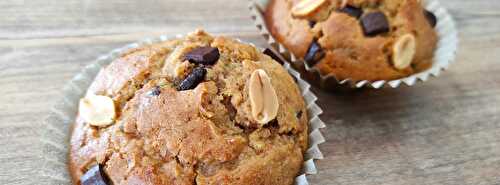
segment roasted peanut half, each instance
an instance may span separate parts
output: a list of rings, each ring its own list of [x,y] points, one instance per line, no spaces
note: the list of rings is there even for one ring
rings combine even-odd
[[[292,14],[294,17],[303,18],[314,16],[314,14],[321,12],[321,6],[322,6],[328,3],[328,0],[303,0],[293,6],[292,10]]]
[[[393,50],[392,60],[393,64],[396,69],[402,70],[410,66],[410,65],[413,60],[416,53],[416,41],[415,37],[411,34],[405,34],[397,40],[393,46]]]
[[[274,119],[277,115],[279,104],[277,95],[269,77],[265,71],[261,69],[253,71],[249,80],[249,88],[248,88],[252,114],[252,116],[258,123],[263,125]]]
[[[83,120],[91,125],[96,126],[102,127],[107,126],[114,123],[115,115],[115,106],[113,101],[110,97],[90,94],[84,98],[80,100],[79,105],[79,114],[83,119]]]

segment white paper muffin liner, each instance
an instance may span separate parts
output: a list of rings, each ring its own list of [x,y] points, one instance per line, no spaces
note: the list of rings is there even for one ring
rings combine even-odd
[[[459,41],[458,34],[454,21],[452,17],[445,8],[441,6],[438,0],[422,0],[423,6],[429,11],[433,12],[436,16],[438,20],[435,30],[436,30],[439,38],[436,51],[435,50],[432,66],[426,70],[409,76],[404,78],[393,80],[388,80],[370,81],[366,80],[356,81],[349,79],[338,79],[332,75],[321,75],[318,69],[314,67],[309,68],[302,60],[297,58],[283,45],[273,38],[266,25],[263,13],[270,0],[250,0],[249,8],[256,27],[260,30],[260,34],[264,37],[271,46],[283,56],[291,61],[292,65],[302,72],[307,73],[306,76],[314,76],[314,79],[320,79],[319,85],[323,88],[327,88],[333,86],[339,86],[353,88],[372,87],[370,88],[379,89],[386,86],[396,88],[403,84],[410,86],[417,84],[417,82],[425,82],[431,77],[438,77],[442,71],[446,70],[455,59]]]
[[[41,167],[39,181],[35,184],[48,184],[52,185],[61,184],[71,184],[71,178],[68,169],[69,142],[71,133],[71,128],[75,121],[76,114],[78,110],[78,102],[83,96],[101,68],[107,65],[127,50],[158,42],[169,40],[168,36],[160,36],[159,38],[153,39],[146,39],[114,50],[107,54],[100,57],[94,62],[87,66],[68,83],[63,89],[61,98],[51,110],[50,114],[40,127],[41,133],[42,150],[40,154],[43,164]],[[309,117],[309,147],[304,155],[304,163],[299,175],[296,177],[295,184],[300,185],[308,185],[307,175],[316,174],[317,170],[314,160],[319,159],[323,159],[323,155],[318,146],[326,141],[319,129],[326,127],[324,123],[318,116],[324,111],[315,103],[317,98],[310,90],[311,85],[305,81],[301,79],[300,74],[289,66],[286,62],[284,66],[296,80],[306,103]],[[184,36],[178,35],[177,39]]]

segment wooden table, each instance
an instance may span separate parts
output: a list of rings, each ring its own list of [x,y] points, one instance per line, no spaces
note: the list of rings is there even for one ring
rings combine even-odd
[[[328,125],[323,131],[327,141],[321,146],[326,158],[317,162],[320,174],[309,177],[312,184],[371,185],[375,184],[414,185],[430,184],[461,185],[500,185],[500,2],[496,0],[441,0],[457,20],[461,41],[457,62],[442,76],[411,88],[367,90],[357,92],[333,94],[315,90],[320,99],[320,104],[325,112],[322,118]],[[1,0],[0,8],[0,184],[37,184],[37,169],[40,158],[34,151],[40,150],[38,126],[59,96],[60,91],[64,84],[99,55],[130,42],[163,34],[172,35],[191,31],[200,26],[213,33],[234,36],[261,46],[266,46],[249,17],[246,0],[146,0],[136,1],[114,0]]]

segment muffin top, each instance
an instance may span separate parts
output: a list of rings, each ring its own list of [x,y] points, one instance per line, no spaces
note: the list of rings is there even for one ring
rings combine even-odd
[[[266,26],[277,41],[282,44],[298,58],[303,59],[306,66],[318,69],[321,75],[331,75],[340,80],[349,79],[356,81],[367,80],[371,81],[399,79],[424,70],[431,66],[438,35],[433,28],[436,24],[436,18],[431,12],[424,10],[418,0],[271,0],[264,12]]]
[[[101,70],[88,90],[87,95],[80,101],[78,114],[71,138],[70,159],[70,171],[74,184],[90,184],[107,181],[111,184],[194,185],[211,184],[291,185],[303,164],[303,153],[307,147],[307,112],[303,98],[293,79],[281,65],[252,46],[226,37],[213,37],[199,30],[182,38],[167,41],[130,50]]]

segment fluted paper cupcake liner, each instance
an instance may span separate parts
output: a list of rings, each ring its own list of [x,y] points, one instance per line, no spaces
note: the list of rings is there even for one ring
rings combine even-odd
[[[94,62],[87,66],[68,83],[63,89],[61,96],[62,97],[51,110],[51,112],[47,118],[42,124],[40,130],[42,131],[40,141],[43,143],[40,155],[43,164],[41,168],[37,184],[48,184],[52,185],[59,184],[71,184],[71,178],[68,169],[69,139],[70,141],[71,125],[75,123],[75,119],[78,109],[78,102],[84,95],[99,71],[127,50],[163,41],[169,40],[168,36],[160,36],[159,38],[153,39],[146,39],[139,42],[133,43],[121,48],[116,49],[109,53],[100,57]],[[308,185],[307,175],[316,174],[317,169],[313,160],[323,159],[323,155],[318,146],[325,141],[320,129],[325,127],[324,122],[318,117],[323,111],[316,103],[317,97],[310,91],[310,84],[300,78],[300,73],[291,68],[289,64],[283,65],[294,78],[297,79],[297,83],[305,100],[310,118],[309,123],[309,147],[305,153],[303,167],[299,175],[296,177],[295,184],[300,185]],[[178,35],[177,39],[184,36]]]
[[[372,81],[366,80],[357,81],[350,79],[338,79],[332,75],[321,75],[318,69],[314,67],[310,68],[304,64],[303,60],[299,59],[284,46],[275,39],[269,31],[266,25],[263,13],[270,0],[250,0],[249,8],[255,25],[259,29],[260,33],[274,49],[278,51],[283,56],[288,59],[294,68],[304,73],[304,75],[313,79],[318,80],[318,85],[323,88],[338,87],[358,88],[367,87],[378,89],[386,86],[394,88],[400,87],[401,83],[411,87],[419,82],[425,82],[431,77],[438,77],[442,71],[446,70],[455,59],[459,41],[455,23],[452,17],[444,7],[440,5],[439,0],[422,0],[423,5],[427,10],[433,12],[439,21],[435,28],[439,38],[436,50],[434,54],[432,66],[428,69],[401,79]]]

